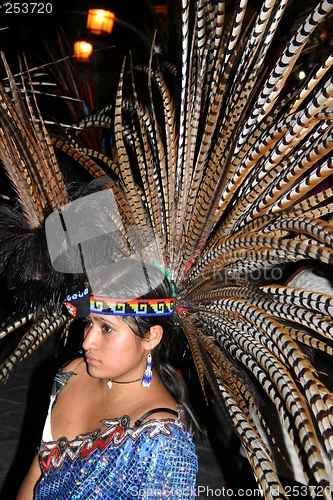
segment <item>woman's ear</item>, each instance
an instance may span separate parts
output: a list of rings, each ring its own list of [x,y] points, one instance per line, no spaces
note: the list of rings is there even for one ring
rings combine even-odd
[[[163,327],[160,325],[153,325],[149,330],[145,338],[145,343],[144,341],[145,349],[147,350],[151,350],[155,348],[160,342],[162,338],[163,334]]]

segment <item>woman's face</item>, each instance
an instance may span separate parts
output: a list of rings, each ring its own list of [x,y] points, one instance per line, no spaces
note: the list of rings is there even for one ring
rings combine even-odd
[[[147,342],[136,335],[125,322],[124,320],[116,316],[96,314],[91,314],[87,319],[87,324],[85,328],[83,345],[88,371],[91,376],[102,379],[111,379],[119,381],[128,381],[137,379],[142,377],[146,366],[147,349],[145,349]]]

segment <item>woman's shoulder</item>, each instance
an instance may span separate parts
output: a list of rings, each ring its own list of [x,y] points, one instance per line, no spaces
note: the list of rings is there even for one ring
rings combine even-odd
[[[82,361],[84,361],[84,357],[75,357],[65,363],[57,372],[54,378],[54,382],[51,394],[53,396],[57,399],[59,393],[67,384],[70,379],[74,376],[76,377],[82,370],[80,365],[82,365]]]
[[[143,414],[140,418],[135,421],[134,426],[138,427],[144,423],[151,420],[173,420],[182,421],[182,414],[180,405],[177,405],[177,410],[173,408],[165,407],[156,407],[149,410]]]
[[[158,420],[168,419],[169,420],[179,420],[180,416],[180,406],[161,381],[157,380],[154,385],[155,385],[149,397],[140,400],[140,404],[138,404],[139,418],[135,418],[135,425],[137,426],[144,422],[151,419]]]
[[[75,371],[84,360],[84,357],[82,356],[77,356],[73,358],[72,358],[69,360],[59,369],[58,373],[66,373],[75,372]]]

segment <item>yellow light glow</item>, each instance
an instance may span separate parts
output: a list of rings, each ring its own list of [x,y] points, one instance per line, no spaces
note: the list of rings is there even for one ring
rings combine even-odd
[[[93,49],[93,47],[91,44],[84,41],[78,41],[74,43],[74,54],[78,62],[88,62]]]
[[[90,9],[88,13],[87,24],[87,29],[92,33],[96,35],[106,34],[110,34],[112,32],[115,19],[115,16],[112,12],[100,9]]]
[[[300,70],[298,74],[298,76],[299,80],[303,80],[306,76],[306,75],[305,71],[301,70]]]

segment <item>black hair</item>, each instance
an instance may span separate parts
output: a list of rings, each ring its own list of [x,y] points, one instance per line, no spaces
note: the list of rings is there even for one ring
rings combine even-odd
[[[172,298],[173,294],[171,283],[168,277],[157,267],[130,259],[123,259],[117,263],[113,263],[105,277],[105,270],[97,275],[93,275],[90,279],[93,293],[99,296],[128,299]],[[177,341],[173,316],[124,316],[122,318],[139,338],[145,338],[151,327],[159,324],[163,329],[163,335],[161,341],[152,351],[152,367],[158,374],[167,389],[177,401],[182,401],[185,396],[185,383],[172,364],[172,360],[177,354],[176,349]]]

